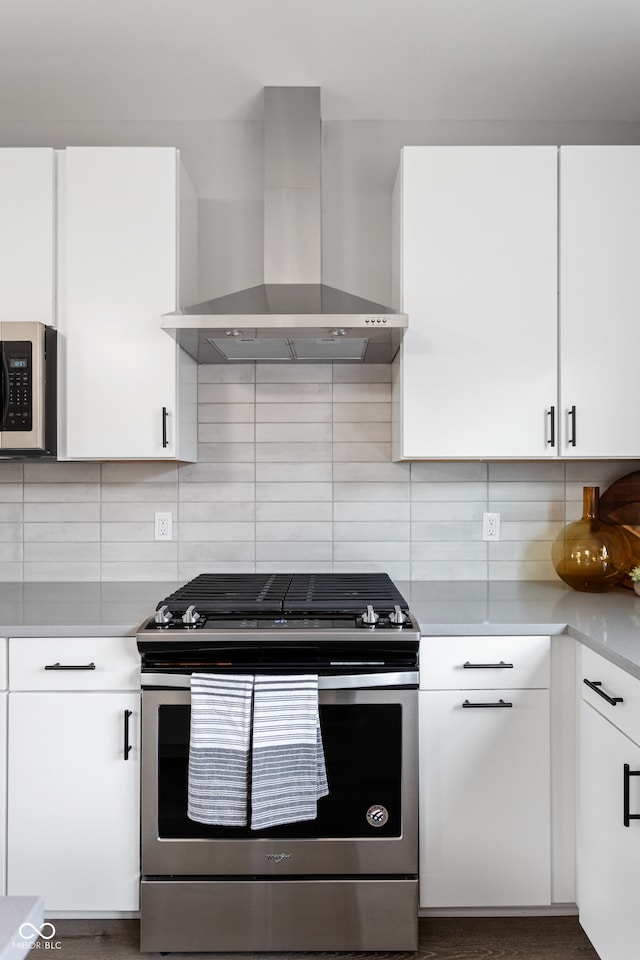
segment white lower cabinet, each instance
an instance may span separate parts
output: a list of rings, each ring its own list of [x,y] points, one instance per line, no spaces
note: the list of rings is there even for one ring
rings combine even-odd
[[[129,688],[138,682],[132,669],[136,655],[134,638],[71,639],[18,638],[10,640],[8,730],[8,825],[7,892],[11,895],[42,895],[47,914],[137,910],[139,905],[139,740],[140,690],[116,688],[124,675],[130,674]],[[110,662],[101,657],[108,646],[111,650]]]
[[[542,906],[551,903],[551,838],[549,637],[426,638],[421,647],[420,745],[420,907],[427,908]]]
[[[577,894],[580,922],[602,960],[637,960],[639,951],[637,926],[640,905],[640,682],[590,650],[582,649],[582,668],[578,676],[583,697],[580,705],[577,860]],[[613,704],[583,682],[584,678],[615,702]]]

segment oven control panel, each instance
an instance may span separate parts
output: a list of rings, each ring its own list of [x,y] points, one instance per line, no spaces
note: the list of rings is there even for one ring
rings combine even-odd
[[[372,632],[391,631],[397,633],[403,630],[416,630],[416,625],[408,611],[402,612],[401,619],[392,613],[376,614],[375,619],[368,620],[363,616],[316,616],[306,617],[298,615],[287,616],[279,615],[199,616],[195,619],[192,614],[186,621],[184,614],[167,612],[158,611],[155,617],[147,622],[144,630],[156,632],[171,632],[182,631],[190,633],[203,630],[219,632],[224,631],[255,631],[284,632],[339,631],[352,630]]]

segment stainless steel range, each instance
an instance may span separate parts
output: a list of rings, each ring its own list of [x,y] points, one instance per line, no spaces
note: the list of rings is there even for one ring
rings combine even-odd
[[[343,951],[416,950],[418,917],[417,706],[419,629],[401,594],[385,574],[202,574],[159,604],[155,615],[136,635],[142,661],[142,834],[141,951]],[[199,822],[188,815],[192,676],[209,679],[317,677],[319,717],[328,793],[318,799],[315,817],[260,829]]]

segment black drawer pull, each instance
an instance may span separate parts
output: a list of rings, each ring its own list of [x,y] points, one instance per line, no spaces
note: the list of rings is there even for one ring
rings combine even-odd
[[[612,697],[600,689],[602,682],[600,681],[591,681],[585,678],[583,681],[586,685],[601,697],[606,700],[609,704],[614,706],[618,703],[624,702],[622,697]]]
[[[465,700],[462,705],[463,708],[512,708],[514,705],[501,699],[497,702],[470,702],[469,700]]]
[[[463,665],[463,669],[512,669],[514,664],[501,661],[498,663],[473,663],[466,661]]]
[[[629,764],[623,764],[623,825],[628,828],[631,820],[640,820],[640,814],[632,814],[629,812],[630,804],[630,777],[635,776],[640,776],[640,771],[631,771]]]
[[[129,754],[132,748],[129,742],[129,720],[132,715],[132,711],[128,709],[124,709],[124,745],[123,752],[125,761],[129,760]]]
[[[56,661],[56,663],[43,666],[45,670],[66,671],[93,670],[97,669],[95,663],[83,664],[78,665],[70,664],[62,664]]]

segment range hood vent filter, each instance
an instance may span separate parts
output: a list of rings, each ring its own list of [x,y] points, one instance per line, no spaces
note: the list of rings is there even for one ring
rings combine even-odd
[[[368,338],[362,337],[347,338],[336,336],[301,337],[297,333],[288,338],[280,336],[266,337],[255,336],[247,337],[239,330],[233,330],[224,337],[206,337],[207,341],[214,350],[218,351],[223,361],[262,361],[277,362],[292,361],[361,362],[365,355],[369,342]]]

